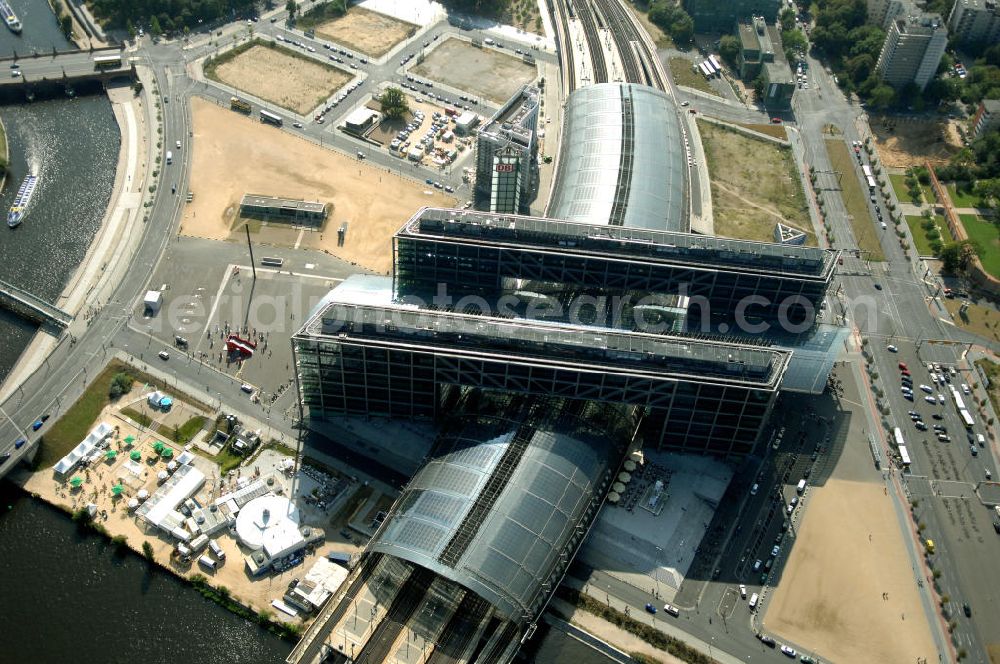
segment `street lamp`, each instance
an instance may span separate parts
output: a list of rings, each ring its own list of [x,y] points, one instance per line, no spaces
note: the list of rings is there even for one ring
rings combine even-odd
[[[659,589],[659,581],[658,577],[660,556],[662,553],[662,548],[658,546],[655,547],[657,554],[655,562],[654,577],[656,584],[656,598],[659,599],[660,598]]]

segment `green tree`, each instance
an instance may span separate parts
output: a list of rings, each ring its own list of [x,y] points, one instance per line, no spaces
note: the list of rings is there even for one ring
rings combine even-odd
[[[393,119],[397,119],[401,118],[407,113],[408,109],[407,101],[400,88],[396,87],[388,87],[382,94],[379,99],[381,106],[381,111],[386,118]]]
[[[720,38],[719,52],[722,59],[730,65],[735,67],[737,63],[740,50],[740,42],[734,35],[725,35]]]
[[[143,554],[147,560],[152,561],[154,560],[154,551],[152,546],[149,541],[144,541],[142,547]]]
[[[116,398],[127,393],[131,390],[133,383],[133,378],[128,374],[124,372],[118,372],[113,377],[109,389],[109,396],[112,398]]]
[[[68,14],[62,14],[59,19],[60,28],[62,32],[67,39],[71,39],[73,31],[72,22],[72,17]]]
[[[294,19],[295,14],[298,10],[298,6],[296,0],[287,0],[285,7],[287,12],[289,13],[289,18]]]
[[[788,7],[781,12],[779,18],[782,31],[790,31],[794,29],[796,25],[796,13],[794,9],[790,7]]]
[[[150,19],[150,26],[149,30],[151,37],[157,38],[161,35],[163,31],[158,17],[153,15]]]
[[[670,35],[677,44],[687,44],[691,42],[694,34],[693,20],[681,7],[670,0],[655,0],[651,3],[648,15],[651,21]]]
[[[757,100],[759,101],[763,99],[766,82],[764,76],[761,74],[754,79],[752,83],[753,89]]]
[[[881,82],[873,88],[869,96],[869,101],[877,110],[885,110],[894,103],[896,95],[895,90],[890,86]]]
[[[952,242],[943,246],[940,251],[940,257],[943,263],[944,271],[952,273],[957,273],[965,270],[972,257],[981,254],[981,248],[975,241],[969,240],[958,242]]]

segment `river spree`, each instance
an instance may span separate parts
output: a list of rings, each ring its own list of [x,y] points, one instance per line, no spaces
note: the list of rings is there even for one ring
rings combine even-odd
[[[46,663],[82,662],[163,664],[179,662],[210,663],[283,662],[292,645],[202,598],[196,591],[133,554],[118,556],[104,537],[81,535],[67,515],[28,497],[4,483],[0,485],[0,558],[4,574],[0,587],[0,622],[5,628],[0,661]]]
[[[83,259],[99,227],[110,198],[120,145],[120,134],[107,96],[97,95],[14,105],[0,106],[0,115],[6,128],[10,154],[7,183],[0,198],[0,212],[6,213],[24,176],[31,172],[41,177],[22,225],[12,230],[0,225],[0,278],[53,302]],[[59,31],[54,17],[45,0],[13,0],[11,5],[24,24],[23,35],[17,36],[0,26],[0,55],[28,55],[32,49],[47,51],[71,48]],[[2,310],[0,319],[0,381],[5,377],[37,328]]]

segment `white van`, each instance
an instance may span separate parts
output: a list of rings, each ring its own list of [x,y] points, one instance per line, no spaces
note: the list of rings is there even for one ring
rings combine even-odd
[[[758,593],[753,593],[750,598],[749,603],[749,607],[751,611],[755,610],[759,599]]]
[[[754,483],[750,490],[750,495],[753,496],[757,495],[759,489],[759,485],[758,483]]]
[[[806,487],[806,479],[801,479],[798,483],[796,489],[797,493],[801,496],[804,492]]]
[[[491,46],[495,44],[495,41],[491,38],[485,38],[484,40],[484,44]]]
[[[206,554],[199,557],[198,561],[200,565],[204,567],[209,570],[215,570],[217,567],[216,561]]]
[[[976,438],[978,443],[980,447],[985,447],[985,437],[981,434],[976,434]]]
[[[172,164],[172,151],[168,150],[166,154],[166,164],[168,165]]]
[[[224,550],[221,547],[216,540],[212,539],[213,540],[209,540],[209,548],[210,550],[217,560],[221,561],[225,559],[226,555]]]

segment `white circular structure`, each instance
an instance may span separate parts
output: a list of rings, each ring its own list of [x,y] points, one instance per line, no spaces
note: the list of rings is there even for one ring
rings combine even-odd
[[[243,545],[254,550],[262,548],[266,545],[275,545],[287,539],[301,539],[298,529],[300,521],[299,510],[286,498],[273,495],[268,495],[254,499],[242,507],[237,515],[236,526],[237,536]]]
[[[149,496],[149,492],[145,489],[140,489],[137,494],[137,496],[138,500],[142,501],[146,500]]]

